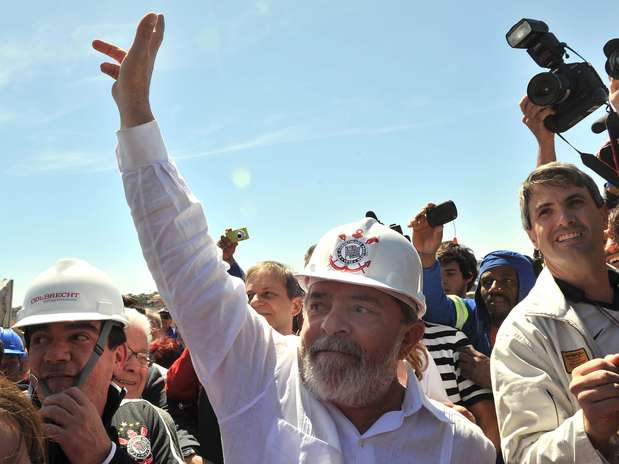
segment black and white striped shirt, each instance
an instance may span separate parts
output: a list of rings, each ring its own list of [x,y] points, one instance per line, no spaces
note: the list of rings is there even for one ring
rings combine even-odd
[[[459,358],[458,348],[472,344],[464,333],[452,327],[430,323],[424,321],[426,328],[423,341],[438,368],[449,400],[455,404],[468,407],[481,400],[493,399],[491,390],[480,387],[464,377],[461,372],[458,364]]]

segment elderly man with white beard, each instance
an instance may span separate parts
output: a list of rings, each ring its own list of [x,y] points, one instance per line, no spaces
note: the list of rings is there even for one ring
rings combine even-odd
[[[149,85],[157,51],[163,38],[163,16],[149,13],[141,21],[129,52],[97,39],[92,45],[117,63],[103,63],[101,70],[116,80],[111,90],[120,113],[118,159],[127,198],[146,260],[161,294],[190,349],[196,371],[219,419],[225,458],[227,463],[333,463],[356,462],[494,463],[494,447],[473,424],[454,411],[424,397],[414,374],[409,373],[406,388],[397,382],[396,365],[424,334],[420,318],[425,310],[421,281],[421,264],[417,253],[407,239],[369,218],[331,230],[319,242],[308,265],[298,279],[307,292],[303,325],[300,337],[280,335],[249,307],[242,280],[229,276],[213,239],[209,236],[202,208],[169,158],[149,103]]]

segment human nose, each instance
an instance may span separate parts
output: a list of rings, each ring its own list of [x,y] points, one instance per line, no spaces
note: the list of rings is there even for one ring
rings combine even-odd
[[[501,281],[497,279],[493,279],[491,284],[488,290],[490,293],[494,293],[498,291],[500,287],[501,289],[503,286]]]
[[[565,226],[573,224],[575,222],[575,218],[573,213],[569,208],[563,207],[562,207],[559,212],[560,216],[559,217],[559,224]]]
[[[324,317],[321,324],[321,328],[324,333],[328,335],[345,334],[350,332],[350,327],[349,322],[346,318],[344,312],[339,310],[333,307]]]
[[[58,363],[67,362],[71,359],[71,355],[68,343],[60,341],[56,341],[49,343],[45,350],[44,357],[44,361],[48,363]]]
[[[251,306],[254,308],[261,306],[263,303],[262,299],[260,298],[259,294],[254,294],[251,298],[249,302],[250,306]]]
[[[124,366],[124,370],[130,372],[136,372],[139,368],[140,367],[139,362],[136,355],[132,352],[127,358]]]

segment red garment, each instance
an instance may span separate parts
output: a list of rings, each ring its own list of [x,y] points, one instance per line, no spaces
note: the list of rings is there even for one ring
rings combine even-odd
[[[198,399],[200,384],[193,366],[188,348],[185,348],[180,356],[169,368],[167,373],[166,390],[167,397],[179,401],[197,401]]]

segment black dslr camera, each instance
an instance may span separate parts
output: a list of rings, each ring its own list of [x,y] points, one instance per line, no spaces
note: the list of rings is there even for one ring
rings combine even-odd
[[[534,104],[541,106],[550,106],[555,110],[555,114],[547,117],[544,122],[546,127],[552,132],[559,133],[566,131],[604,104],[608,97],[608,90],[594,68],[588,62],[566,63],[563,58],[566,53],[566,48],[573,51],[566,43],[559,41],[544,22],[525,18],[516,23],[506,34],[508,44],[513,48],[526,48],[528,53],[539,66],[550,69],[550,72],[539,73],[531,79],[527,88],[527,95]]]
[[[604,45],[603,50],[607,59],[605,63],[605,69],[608,75],[615,79],[619,79],[619,39],[615,38],[610,40]]]

